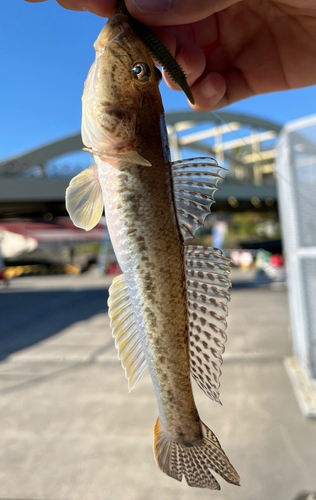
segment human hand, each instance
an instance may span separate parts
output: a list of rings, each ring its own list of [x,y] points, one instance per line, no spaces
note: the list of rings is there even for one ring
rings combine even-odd
[[[196,103],[191,107],[197,111],[208,111],[221,108],[243,99],[260,94],[303,87],[316,84],[316,6],[314,0],[194,0],[126,0],[126,5],[132,16],[147,25],[153,26],[156,33],[173,53],[185,72]],[[57,0],[61,5],[72,10],[89,10],[99,15],[107,17],[113,15],[115,10],[115,0]],[[175,90],[180,89],[165,72],[164,77],[169,87]],[[27,0],[35,2],[44,0]]]

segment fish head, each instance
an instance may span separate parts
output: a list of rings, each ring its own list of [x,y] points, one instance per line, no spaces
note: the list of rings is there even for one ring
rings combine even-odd
[[[160,104],[161,100],[158,87],[161,80],[161,73],[155,66],[148,50],[131,28],[128,17],[123,15],[115,15],[108,22],[101,32],[94,45],[96,53],[96,59],[90,70],[84,89],[83,102],[82,137],[86,147],[99,156],[113,155],[137,149],[137,124],[141,114],[145,96],[151,95],[151,102]]]

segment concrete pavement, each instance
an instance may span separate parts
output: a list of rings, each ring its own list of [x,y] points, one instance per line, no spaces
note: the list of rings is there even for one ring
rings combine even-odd
[[[307,420],[301,415],[283,364],[284,358],[291,355],[286,290],[282,287],[251,287],[252,275],[235,275],[229,314],[228,341],[224,360],[221,390],[222,407],[208,399],[199,389],[195,389],[197,406],[202,418],[216,434],[242,479],[242,486],[238,488],[219,480],[223,489],[219,492],[189,488],[183,479],[182,484],[164,475],[156,468],[152,451],[153,429],[158,413],[150,377],[147,373],[132,393],[128,394],[126,379],[117,357],[110,331],[106,306],[108,279],[91,274],[76,276],[20,278],[12,282],[10,287],[0,291],[0,499],[39,500],[178,500],[209,499],[224,500],[292,500],[300,491],[316,491],[316,421]]]

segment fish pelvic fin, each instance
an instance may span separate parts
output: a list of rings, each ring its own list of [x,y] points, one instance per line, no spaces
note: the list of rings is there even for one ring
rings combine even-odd
[[[158,417],[154,431],[154,452],[157,465],[164,473],[181,482],[183,474],[188,485],[192,487],[207,488],[213,490],[220,490],[220,485],[210,471],[210,468],[228,482],[235,485],[240,485],[240,477],[226,455],[214,433],[200,420],[202,437],[198,442],[190,443],[177,440],[173,440],[163,428],[159,418]]]

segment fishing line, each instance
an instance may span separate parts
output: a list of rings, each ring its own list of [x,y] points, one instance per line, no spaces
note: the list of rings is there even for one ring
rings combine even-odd
[[[285,181],[298,195],[301,198],[312,208],[316,210],[316,205],[312,204],[310,199],[305,196],[301,193],[299,188],[290,179],[279,172],[277,168],[273,165],[271,165],[272,170],[274,171],[276,175]],[[225,125],[230,129],[231,133],[235,134],[244,144],[245,146],[250,147],[241,135],[237,129],[237,131],[232,128],[229,123],[225,122],[220,115],[219,115],[214,111],[210,112],[221,122]],[[261,151],[255,151],[252,148],[252,152],[254,152],[260,157],[262,161],[265,161],[262,155],[261,156]]]

